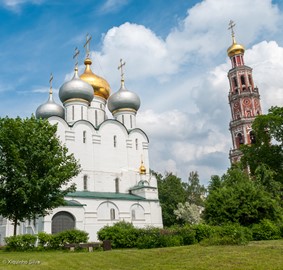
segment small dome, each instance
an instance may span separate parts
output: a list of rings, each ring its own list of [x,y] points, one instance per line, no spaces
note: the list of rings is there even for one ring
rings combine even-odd
[[[109,85],[107,81],[101,77],[100,77],[93,73],[90,67],[90,66],[92,63],[91,59],[87,58],[84,60],[85,67],[86,65],[84,73],[80,75],[80,78],[84,81],[90,84],[93,88],[94,94],[95,96],[99,96],[107,100],[111,92],[110,86]]]
[[[227,53],[229,57],[231,57],[237,54],[242,54],[246,51],[245,50],[244,46],[241,45],[236,43],[236,41],[234,37],[233,40],[233,44],[227,49]]]
[[[70,81],[66,82],[60,87],[59,94],[60,99],[62,103],[66,102],[67,100],[74,99],[82,99],[91,102],[93,98],[93,90],[90,84],[87,83],[79,78],[77,69],[76,67],[75,72],[75,73],[73,77]]]
[[[58,104],[54,102],[52,94],[52,92],[50,92],[48,101],[45,103],[39,106],[36,111],[36,118],[40,119],[38,118],[46,119],[53,116],[57,116],[63,118],[64,118],[64,108]]]
[[[112,113],[117,110],[122,109],[131,109],[136,111],[139,109],[140,105],[140,99],[138,95],[126,89],[124,85],[124,81],[122,80],[120,89],[115,93],[111,95],[108,101],[108,108],[111,113]]]
[[[143,162],[142,160],[141,165],[139,169],[139,173],[143,175],[146,174],[146,169],[143,163]]]

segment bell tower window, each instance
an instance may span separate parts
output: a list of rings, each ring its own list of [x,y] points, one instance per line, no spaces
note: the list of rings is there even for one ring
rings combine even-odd
[[[117,146],[117,137],[118,136],[114,135],[113,140],[113,145],[115,149]]]
[[[86,131],[83,131],[83,143],[86,143]]]
[[[84,175],[83,180],[83,188],[85,192],[88,188],[88,184],[87,181],[88,183],[87,179],[88,181],[87,177],[88,179],[87,175]]]

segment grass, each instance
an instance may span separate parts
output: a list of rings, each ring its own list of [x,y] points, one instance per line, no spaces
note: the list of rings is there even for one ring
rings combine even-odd
[[[19,270],[24,269],[66,269],[70,270],[75,269],[114,270],[173,270],[194,269],[199,270],[206,269],[219,270],[223,269],[236,270],[247,270],[251,269],[262,270],[268,270],[283,269],[283,240],[276,240],[272,241],[268,241],[252,242],[245,246],[209,246],[207,247],[199,245],[144,250],[130,249],[119,250],[86,252],[53,251],[43,252],[10,252],[0,251],[0,269],[15,269]]]

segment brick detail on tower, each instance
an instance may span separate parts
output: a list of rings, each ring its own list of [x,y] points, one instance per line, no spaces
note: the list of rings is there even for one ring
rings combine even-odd
[[[243,144],[251,144],[255,142],[255,137],[252,128],[252,123],[257,115],[263,114],[262,113],[260,102],[260,97],[258,89],[255,85],[253,79],[252,69],[244,64],[244,54],[245,48],[241,45],[236,43],[233,28],[232,29],[232,45],[228,48],[227,53],[231,60],[232,68],[228,71],[228,76],[230,87],[228,98],[231,111],[232,118],[230,122],[229,128],[232,138],[233,147],[230,151],[229,156],[231,164],[239,161],[242,155],[239,147]]]

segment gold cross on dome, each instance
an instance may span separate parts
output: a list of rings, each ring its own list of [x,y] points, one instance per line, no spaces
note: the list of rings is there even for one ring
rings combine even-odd
[[[75,67],[77,68],[78,64],[78,56],[80,52],[76,46],[75,50],[75,54],[73,55],[73,59],[76,59]]]
[[[52,94],[52,83],[53,79],[53,75],[51,72],[50,77],[49,83],[50,85],[50,89],[49,93]]]
[[[90,51],[89,45],[92,38],[89,34],[87,34],[86,39],[86,44],[85,42],[84,47],[86,50],[86,56],[88,59]]]
[[[231,30],[232,36],[233,38],[234,36],[234,28],[236,24],[235,25],[234,21],[230,20],[228,30]]]
[[[120,68],[121,72],[121,79],[124,80],[123,66],[125,66],[126,62],[123,62],[121,58],[120,61],[120,65],[118,67],[118,71]]]

